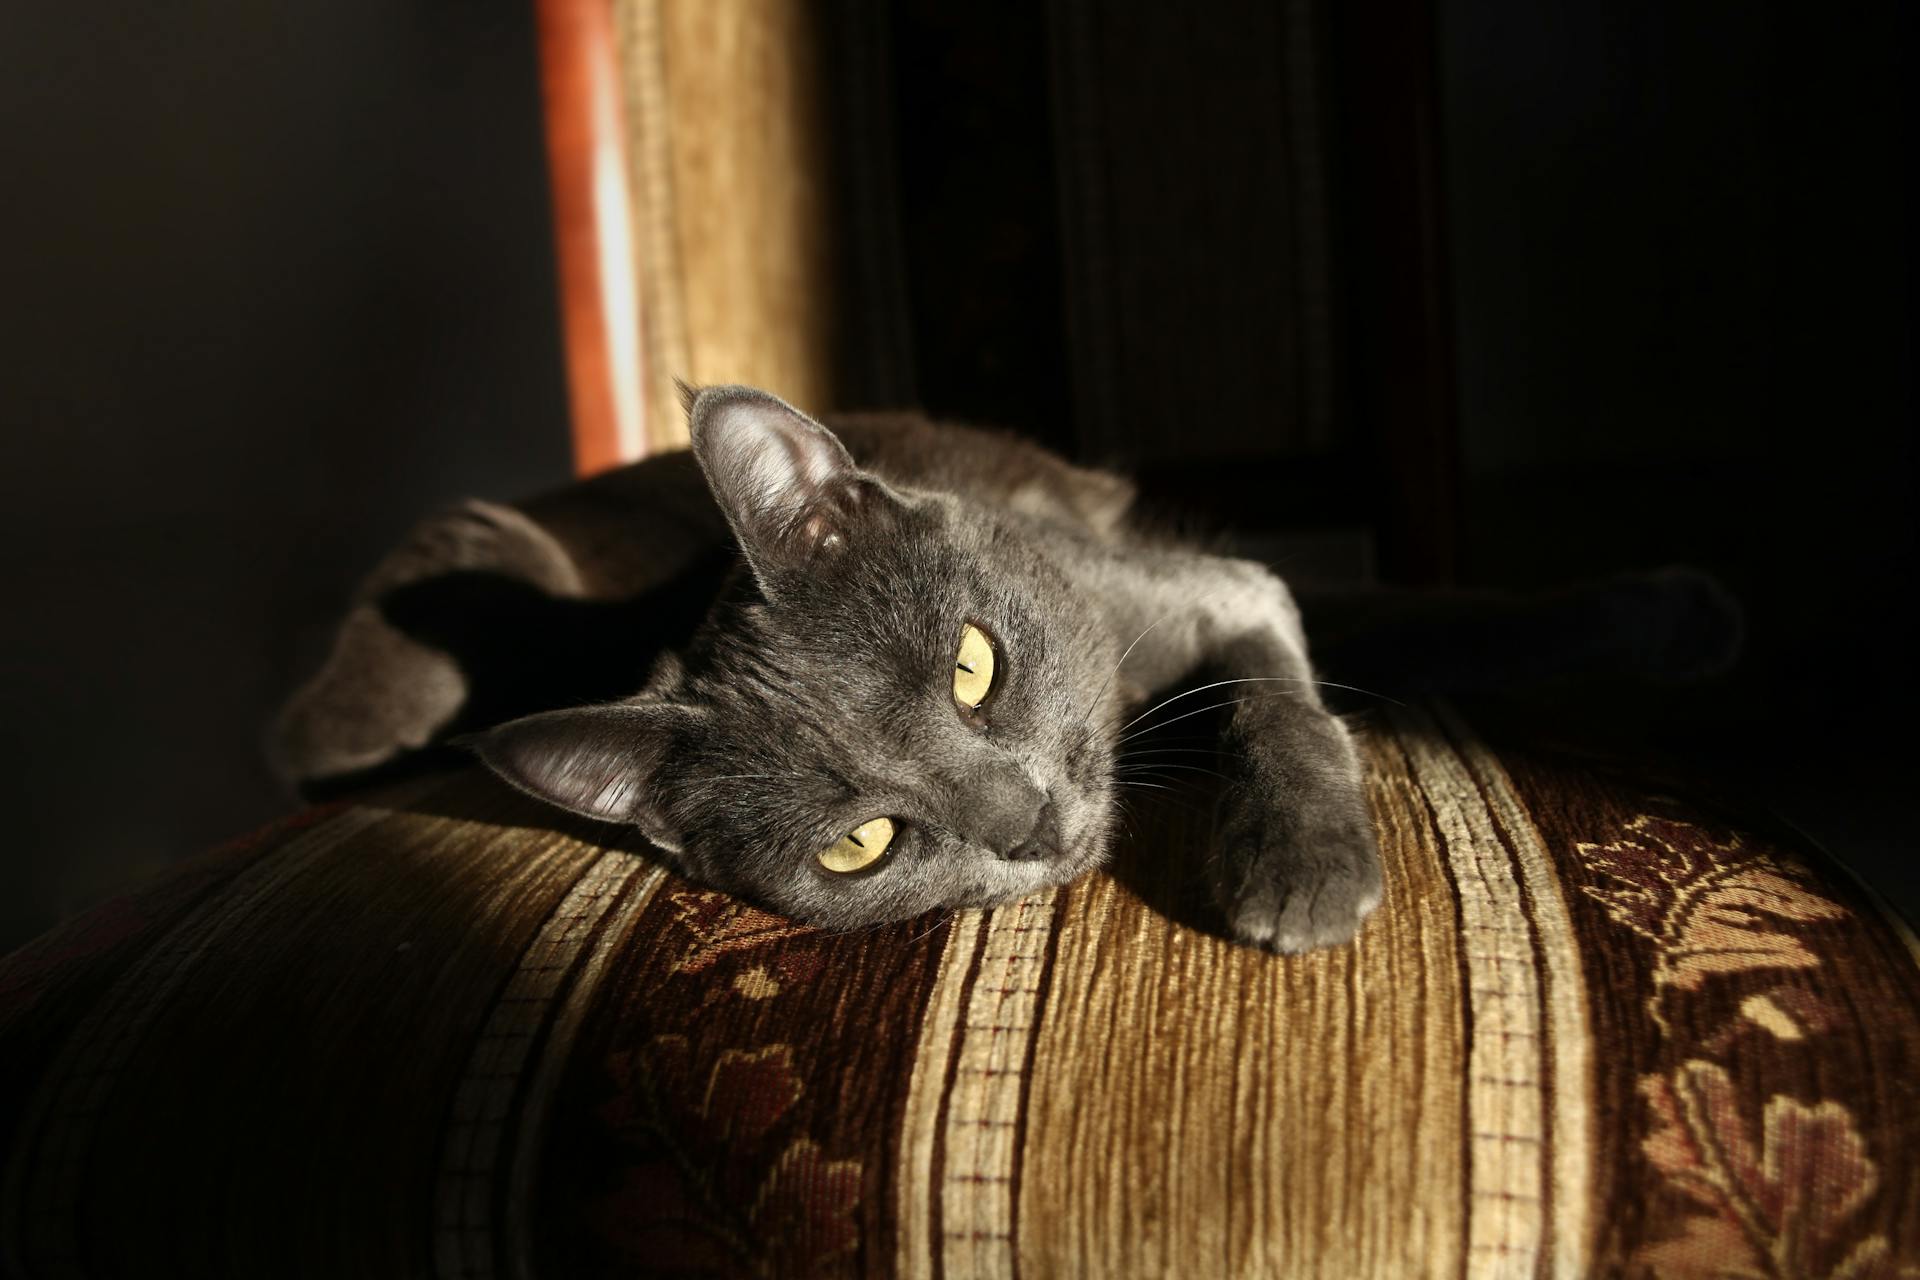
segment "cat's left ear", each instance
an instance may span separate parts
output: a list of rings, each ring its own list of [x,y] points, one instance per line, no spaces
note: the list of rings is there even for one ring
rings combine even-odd
[[[524,792],[576,813],[604,821],[632,823],[654,842],[677,853],[682,841],[665,803],[663,773],[696,730],[702,714],[697,708],[658,701],[574,708],[530,715],[457,742],[474,750],[495,773]]]
[[[774,396],[745,386],[719,386],[686,393],[693,450],[750,564],[769,591],[781,572],[806,572],[829,564],[863,535],[897,515],[899,499],[876,478],[858,469],[840,441],[826,428]]]

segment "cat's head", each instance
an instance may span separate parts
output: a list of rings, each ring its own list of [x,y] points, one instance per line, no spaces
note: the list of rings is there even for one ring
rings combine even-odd
[[[576,812],[632,824],[680,858],[689,874],[809,922],[843,928],[910,917],[933,907],[994,903],[1073,878],[1105,856],[1112,814],[1114,642],[1033,530],[950,495],[898,490],[858,467],[832,432],[772,396],[743,387],[700,391],[689,403],[694,451],[739,544],[746,568],[683,658],[666,662],[641,697],[621,704],[546,713],[500,726],[477,744],[485,761],[515,785]]]

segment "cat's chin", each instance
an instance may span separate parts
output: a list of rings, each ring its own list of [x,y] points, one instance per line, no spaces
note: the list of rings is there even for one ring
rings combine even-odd
[[[1106,856],[1106,841],[1103,834],[1088,839],[1073,852],[1043,862],[1009,865],[1003,869],[1004,880],[1000,884],[979,887],[975,892],[963,896],[947,905],[965,909],[986,909],[1019,900],[1039,891],[1067,884],[1103,863]]]

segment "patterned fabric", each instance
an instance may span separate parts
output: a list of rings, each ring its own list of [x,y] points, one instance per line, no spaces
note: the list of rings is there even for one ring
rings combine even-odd
[[[1355,947],[1275,958],[1219,940],[1190,887],[1209,832],[1208,795],[1152,792],[1114,869],[1023,902],[843,936],[805,928],[676,878],[603,828],[563,823],[476,774],[444,776],[296,818],[77,920],[0,964],[0,1261],[19,1276],[1175,1275],[1896,1277],[1920,1273],[1920,953],[1910,932],[1832,865],[1792,841],[1589,765],[1488,748],[1449,713],[1403,712],[1367,735],[1372,790],[1389,880],[1387,901]]]

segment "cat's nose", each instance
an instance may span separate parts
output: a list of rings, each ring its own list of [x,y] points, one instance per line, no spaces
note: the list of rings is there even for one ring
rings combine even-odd
[[[1026,850],[1038,836],[1051,828],[1057,843],[1057,828],[1051,815],[1052,804],[1046,792],[1018,765],[1008,760],[972,775],[964,791],[966,812],[964,828],[973,842],[1004,858],[1040,856]]]
[[[1000,854],[1007,861],[1033,861],[1051,857],[1059,853],[1060,835],[1056,807],[1049,798],[1037,813],[1033,830],[1012,848]]]

